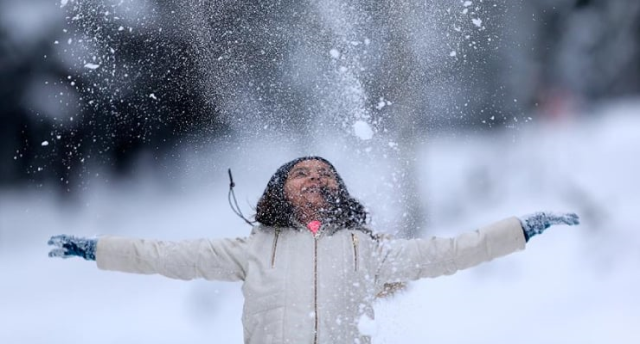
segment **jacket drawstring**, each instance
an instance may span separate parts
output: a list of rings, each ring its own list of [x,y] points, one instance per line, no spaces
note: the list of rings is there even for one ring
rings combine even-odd
[[[233,189],[235,186],[235,184],[232,177],[231,169],[229,167],[228,171],[230,182],[228,197],[229,204],[234,213],[241,218],[248,224],[251,226],[254,226],[254,223],[245,218],[241,211],[239,206]],[[233,199],[233,204],[232,201],[232,197]]]

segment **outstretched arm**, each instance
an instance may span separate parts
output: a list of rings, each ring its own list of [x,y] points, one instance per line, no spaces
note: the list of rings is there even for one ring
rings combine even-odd
[[[433,237],[428,239],[394,240],[383,246],[378,274],[378,281],[384,283],[414,280],[421,278],[434,277],[450,274],[511,253],[523,249],[527,240],[532,236],[541,233],[552,225],[561,223],[572,225],[578,224],[577,214],[558,214],[546,212],[520,217],[511,217],[472,232],[465,233],[453,238],[441,238]]]
[[[168,242],[118,237],[105,237],[98,239],[87,239],[64,235],[52,237],[48,242],[55,247],[48,256],[66,258],[74,256],[82,257],[88,260],[96,260],[100,269],[143,274],[159,274],[172,278],[187,280],[198,278],[232,281],[243,280],[245,275],[247,239],[242,238],[209,240],[205,239],[174,242]]]

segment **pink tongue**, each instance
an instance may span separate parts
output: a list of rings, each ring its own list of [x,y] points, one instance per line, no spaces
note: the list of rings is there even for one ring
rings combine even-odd
[[[307,228],[314,234],[316,234],[319,229],[321,225],[321,222],[317,220],[313,220],[315,221],[312,221],[307,224]]]

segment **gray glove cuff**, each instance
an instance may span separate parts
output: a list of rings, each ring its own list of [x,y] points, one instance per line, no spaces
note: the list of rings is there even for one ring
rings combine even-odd
[[[534,236],[543,233],[548,228],[553,225],[558,224],[575,225],[579,224],[579,217],[574,213],[564,213],[542,212],[537,212],[532,214],[526,215],[519,217],[523,230],[526,241],[527,241]]]
[[[96,258],[97,239],[78,238],[73,236],[65,235],[59,235],[51,237],[47,244],[54,246],[54,248],[49,253],[49,257],[54,257],[67,258],[75,256],[84,258],[86,260],[95,260]]]

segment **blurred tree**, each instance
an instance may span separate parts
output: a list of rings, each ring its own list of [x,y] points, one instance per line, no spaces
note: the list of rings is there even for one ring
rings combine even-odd
[[[514,70],[520,81],[527,81],[535,85],[528,94],[531,106],[540,105],[546,114],[558,116],[570,111],[572,104],[579,103],[589,105],[603,100],[621,97],[637,96],[640,90],[640,2],[621,0],[564,0],[560,1],[538,0],[526,3],[525,8],[511,25],[520,25],[520,39],[526,39],[530,48],[523,52],[524,60],[528,63],[530,71],[524,73]]]
[[[38,44],[21,44],[2,34],[2,51],[0,92],[3,100],[11,100],[0,112],[3,122],[2,149],[0,153],[3,160],[12,160],[12,164],[2,164],[0,171],[0,184],[8,184],[17,181],[36,181],[53,180],[67,191],[81,185],[86,174],[85,164],[107,167],[120,174],[128,172],[130,164],[143,149],[158,155],[186,135],[197,133],[216,136],[224,134],[225,126],[216,120],[216,110],[206,101],[198,83],[194,82],[195,62],[198,57],[189,42],[171,30],[178,22],[166,21],[167,31],[144,30],[145,25],[153,26],[154,22],[142,20],[137,23],[142,29],[124,30],[122,25],[114,24],[118,7],[103,1],[79,1],[69,11],[68,22],[63,31],[50,29],[38,32],[34,39]],[[69,44],[56,44],[63,40]]]

